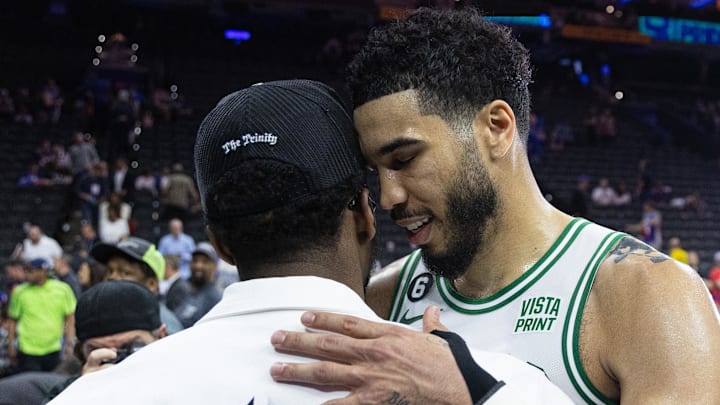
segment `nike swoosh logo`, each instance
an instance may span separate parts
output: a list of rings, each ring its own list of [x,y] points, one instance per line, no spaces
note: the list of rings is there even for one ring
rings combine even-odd
[[[399,320],[400,323],[404,324],[409,325],[423,318],[423,314],[422,314],[408,318],[407,319],[407,315],[409,311],[409,309],[407,309],[403,314]]]

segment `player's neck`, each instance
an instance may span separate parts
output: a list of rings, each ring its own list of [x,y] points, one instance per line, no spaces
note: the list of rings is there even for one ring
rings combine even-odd
[[[453,283],[458,292],[465,296],[473,298],[486,298],[496,293],[519,277],[539,260],[552,245],[572,218],[551,206],[538,191],[530,189],[524,190],[522,199],[517,195],[506,196],[503,200],[503,207],[494,228],[489,230],[478,252],[471,263],[467,272]]]

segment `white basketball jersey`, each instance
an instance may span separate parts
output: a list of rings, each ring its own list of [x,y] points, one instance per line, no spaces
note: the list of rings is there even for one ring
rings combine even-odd
[[[423,263],[419,249],[408,256],[397,285],[389,320],[422,328],[422,314],[428,305],[433,304],[441,308],[441,322],[451,330],[461,335],[472,348],[510,354],[543,370],[551,381],[557,385],[577,403],[613,403],[591,384],[584,371],[579,356],[578,343],[583,310],[599,265],[608,253],[625,234],[608,229],[580,218],[572,220],[551,247],[537,263],[520,277],[491,297],[480,299],[467,298],[455,291],[447,279],[430,274]]]

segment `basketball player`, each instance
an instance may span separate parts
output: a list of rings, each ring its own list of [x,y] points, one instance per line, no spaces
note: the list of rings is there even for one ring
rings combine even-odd
[[[297,319],[308,308],[324,308],[380,321],[362,300],[371,262],[372,240],[375,234],[374,219],[368,192],[364,185],[364,166],[350,116],[331,88],[316,82],[296,80],[259,84],[226,96],[200,125],[195,147],[196,174],[210,238],[221,257],[239,268],[241,281],[227,287],[221,301],[192,327],[146,347],[112,368],[85,376],[62,393],[53,404],[286,404],[314,404],[343,397],[355,382],[349,381],[321,390],[275,383],[267,369],[282,370],[283,362],[298,361],[298,357],[275,352],[272,345],[283,342],[283,334],[270,335],[279,323],[290,330],[303,330]],[[403,360],[406,366],[366,398],[391,403],[471,404],[480,401],[491,403],[570,403],[568,398],[537,369],[501,353],[473,352],[480,369],[469,356],[458,356],[459,368],[452,355],[464,351],[456,338],[443,332],[421,333],[391,325],[422,348],[418,355],[434,353],[435,367],[442,369],[444,375],[427,386],[395,390],[415,376],[407,370],[421,372],[409,358]]]
[[[471,346],[509,353],[540,368],[577,403],[715,403],[720,397],[720,322],[704,285],[695,272],[629,236],[559,212],[544,199],[531,172],[526,150],[529,122],[531,69],[527,50],[503,27],[487,21],[474,10],[438,11],[423,9],[370,34],[368,41],[350,65],[350,83],[356,107],[354,113],[362,150],[369,163],[376,168],[381,190],[381,204],[420,250],[392,264],[370,283],[367,300],[377,313],[386,318],[419,327],[424,308],[431,304],[441,307],[443,323],[466,339]],[[347,317],[312,313],[305,325],[348,335],[331,348],[322,345],[322,334],[291,334],[281,348],[332,357],[348,364],[345,353],[368,354],[367,338],[380,345],[383,327]],[[354,388],[357,395],[371,391],[392,373],[355,364],[340,366],[326,362],[299,366],[287,365],[277,380],[312,382],[320,375],[327,384],[353,376],[364,383]],[[417,349],[396,343],[395,359]]]

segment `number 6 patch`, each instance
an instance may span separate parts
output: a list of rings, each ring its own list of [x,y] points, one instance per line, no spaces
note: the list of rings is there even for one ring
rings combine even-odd
[[[418,301],[427,295],[430,291],[432,287],[434,282],[434,278],[431,274],[426,272],[419,275],[414,278],[411,282],[408,289],[407,294],[407,298],[412,302]]]

